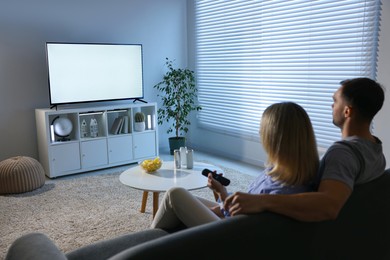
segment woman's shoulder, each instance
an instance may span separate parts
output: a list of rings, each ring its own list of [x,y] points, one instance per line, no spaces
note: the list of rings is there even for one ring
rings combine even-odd
[[[254,182],[250,185],[249,193],[258,194],[289,194],[303,192],[312,191],[312,185],[288,185],[280,181],[273,178],[268,173],[270,170],[270,168],[264,170],[262,174],[256,178]]]

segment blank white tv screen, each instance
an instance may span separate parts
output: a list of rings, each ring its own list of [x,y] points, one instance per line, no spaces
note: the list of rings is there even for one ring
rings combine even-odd
[[[51,105],[85,102],[117,100],[143,98],[143,74],[142,51],[142,45],[138,44],[91,44],[69,43],[46,43],[47,60],[49,80],[50,101]]]

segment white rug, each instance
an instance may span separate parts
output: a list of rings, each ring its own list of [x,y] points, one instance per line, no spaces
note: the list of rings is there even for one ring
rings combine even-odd
[[[34,191],[22,194],[0,196],[0,259],[4,259],[7,251],[13,241],[24,234],[32,232],[42,232],[49,236],[64,253],[80,247],[100,240],[112,238],[119,235],[148,229],[152,219],[152,196],[149,194],[146,213],[139,213],[142,195],[142,191],[133,189],[120,183],[119,178],[120,172],[90,176],[67,179],[56,179],[48,182],[41,188]],[[224,171],[224,175],[231,180],[228,191],[246,191],[248,185],[254,177],[239,172],[233,169],[219,166]],[[195,195],[206,198],[213,199],[213,195],[209,188],[193,191]]]

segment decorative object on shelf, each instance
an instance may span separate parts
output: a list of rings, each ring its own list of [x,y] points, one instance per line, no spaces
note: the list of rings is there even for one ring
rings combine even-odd
[[[134,116],[135,123],[134,126],[134,130],[138,132],[141,132],[145,130],[145,114],[141,112],[136,112]]]
[[[84,118],[83,121],[82,121],[80,129],[82,139],[83,138],[88,137],[88,133],[86,120]]]
[[[98,136],[98,124],[96,119],[95,118],[91,118],[90,123],[90,137],[93,137],[94,138]]]
[[[169,138],[170,152],[172,156],[174,150],[186,146],[185,144],[186,138],[180,134],[188,133],[188,127],[191,123],[188,119],[190,112],[201,110],[201,106],[196,104],[197,98],[197,90],[195,82],[195,72],[187,68],[182,70],[181,68],[175,69],[173,66],[172,61],[166,58],[166,65],[168,70],[164,76],[162,81],[153,86],[162,94],[157,95],[162,98],[162,107],[158,109],[158,123],[160,126],[164,122],[172,122],[167,131],[168,134],[175,131],[175,136]]]
[[[163,161],[158,157],[157,157],[153,159],[147,159],[145,160],[140,163],[140,166],[144,171],[148,173],[152,173],[156,171],[161,168]]]
[[[57,141],[68,141],[70,140],[69,136],[72,131],[73,127],[71,120],[66,117],[56,117],[53,121],[52,123],[54,132],[54,134],[61,138]]]

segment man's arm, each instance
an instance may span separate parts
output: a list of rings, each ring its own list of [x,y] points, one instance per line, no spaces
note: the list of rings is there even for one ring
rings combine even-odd
[[[315,221],[332,220],[336,218],[350,195],[352,191],[347,185],[339,181],[333,180],[322,180],[317,192],[311,192],[287,195],[277,195],[263,194],[259,195],[237,192],[227,198],[224,205],[229,211],[232,216],[240,214],[247,214],[268,211],[283,215],[302,221]]]

